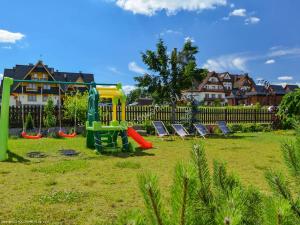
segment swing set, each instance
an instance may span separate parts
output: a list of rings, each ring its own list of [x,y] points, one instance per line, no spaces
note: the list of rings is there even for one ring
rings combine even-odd
[[[76,99],[78,98],[75,98],[75,102],[74,125],[74,132],[70,134],[64,132],[62,128],[62,123],[61,104],[61,89],[60,84],[58,88],[59,90],[58,108],[59,116],[58,114],[59,122],[59,127],[58,136],[65,138],[72,138],[76,137],[76,123],[77,107],[77,103]],[[22,104],[19,95],[19,101],[21,104],[22,120],[23,128],[21,135],[23,138],[28,139],[38,139],[42,138],[41,129],[42,131],[42,115],[43,109],[42,104],[40,104],[39,111],[39,126],[38,133],[35,135],[31,135],[27,134],[25,125],[25,121],[24,104]],[[43,97],[43,89],[41,86],[41,90],[40,94],[42,100]],[[24,87],[22,84],[22,97],[24,94]]]
[[[130,149],[130,144],[128,140],[128,136],[138,143],[142,149],[147,149],[152,148],[152,143],[148,142],[131,127],[128,126],[128,122],[125,120],[126,96],[122,89],[122,84],[106,84],[96,83],[70,82],[52,81],[38,80],[17,80],[7,77],[3,77],[2,94],[2,100],[0,120],[0,161],[3,161],[7,159],[8,140],[10,89],[14,82],[21,83],[35,83],[42,84],[40,83],[59,85],[59,121],[60,129],[58,133],[60,137],[73,138],[76,136],[76,104],[75,102],[74,128],[74,132],[70,134],[65,133],[62,128],[61,117],[61,85],[84,85],[89,87],[88,105],[86,127],[87,132],[86,141],[86,146],[91,149],[95,149],[97,152],[102,153],[106,147],[117,149],[117,139],[119,135],[122,140],[122,150],[127,151]],[[111,99],[113,104],[112,109],[112,120],[109,125],[101,123],[101,113],[99,109],[100,96],[107,99]],[[22,114],[23,126],[22,137],[28,139],[38,139],[42,138],[41,132],[42,124],[42,106],[41,104],[39,114],[40,118],[39,123],[39,129],[38,134],[34,135],[26,134],[24,112],[24,105],[22,105]],[[117,119],[117,108],[120,102],[121,104],[121,118]],[[43,96],[42,86],[41,88],[41,96]],[[24,91],[22,88],[22,94]]]

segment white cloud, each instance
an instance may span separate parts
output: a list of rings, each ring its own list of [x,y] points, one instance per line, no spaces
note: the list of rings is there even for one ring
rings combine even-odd
[[[182,32],[170,29],[166,29],[168,30],[164,30],[164,31],[160,33],[160,36],[171,35],[182,35]]]
[[[202,66],[205,68],[212,71],[221,72],[234,70],[235,71],[245,71],[247,70],[246,63],[248,60],[248,58],[244,56],[236,54],[231,54],[233,55],[227,55],[221,56],[217,58],[213,59],[208,59],[204,65]]]
[[[229,15],[232,16],[245,17],[246,15],[246,11],[247,13],[246,9],[240,8],[242,9],[236,9],[232,11]]]
[[[250,17],[246,19],[245,18],[245,23],[246,25],[251,24],[255,24],[259,23],[261,19],[257,17]]]
[[[269,54],[267,55],[270,57],[276,57],[289,56],[287,55],[294,56],[300,56],[300,48],[294,47],[296,48],[290,48],[279,46],[275,46],[277,47],[272,47],[270,50]]]
[[[235,6],[234,2],[233,4],[232,2],[230,5],[230,8],[234,8]]]
[[[185,37],[184,41],[186,42],[191,41],[193,44],[195,42],[194,38],[188,36],[186,37]]]
[[[159,11],[165,10],[168,15],[174,15],[178,11],[184,10],[189,11],[199,11],[207,9],[213,9],[219,6],[223,6],[227,4],[227,0],[115,0],[116,4],[123,9],[129,11],[133,12],[135,14],[141,14],[149,16],[155,15]]]
[[[274,64],[276,61],[273,59],[267,59],[269,60],[265,61],[265,64]]]
[[[8,50],[12,49],[12,46],[3,46],[2,49],[7,49]]]
[[[115,67],[107,67],[108,70],[116,74],[121,74],[121,72]]]
[[[140,74],[142,74],[146,73],[146,70],[141,67],[137,65],[137,63],[133,61],[134,62],[130,62],[128,65],[128,69],[133,72]]]
[[[3,74],[0,73],[0,85],[1,85],[3,77]]]
[[[263,60],[265,64],[269,64],[276,63],[276,59],[279,57],[300,57],[300,48],[291,48],[279,46],[275,46],[277,47],[272,47],[270,50],[265,53],[261,54],[247,53],[235,53],[226,55],[222,55],[218,57],[209,59],[206,62],[203,66],[204,67],[210,70],[213,70],[219,72],[223,72],[228,70],[232,70],[247,71],[247,63],[251,61]]]
[[[130,93],[132,90],[136,89],[136,86],[130,85],[124,85],[122,88],[124,92],[126,95]]]
[[[293,80],[293,77],[291,76],[281,76],[276,78],[279,80],[285,80],[285,81],[289,80]]]
[[[0,43],[16,43],[16,41],[18,41],[24,38],[26,36],[23,34],[18,32],[16,33],[1,29],[0,30]]]
[[[227,21],[231,18],[227,16],[228,17],[223,17],[222,20]]]

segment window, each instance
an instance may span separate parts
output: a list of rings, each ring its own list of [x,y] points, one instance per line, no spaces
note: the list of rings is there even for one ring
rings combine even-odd
[[[218,94],[218,98],[222,98],[222,94]]]
[[[44,84],[43,87],[44,90],[50,90],[51,88],[52,87],[48,84]]]
[[[32,80],[38,80],[38,74],[33,74],[32,76]]]
[[[218,82],[218,79],[216,77],[212,77],[208,79],[210,80],[208,81],[213,82]]]
[[[47,102],[48,100],[48,96],[46,95],[44,95],[42,100],[43,102]]]
[[[205,98],[209,98],[209,94],[205,94]]]
[[[42,74],[42,80],[47,80],[48,76],[47,78],[47,74]]]
[[[214,94],[211,95],[213,99],[214,98],[217,96]]]
[[[37,100],[37,99],[36,95],[28,95],[28,102],[36,102]]]
[[[36,84],[32,83],[30,83],[28,84],[26,89],[32,91],[36,91],[37,89],[37,88]]]

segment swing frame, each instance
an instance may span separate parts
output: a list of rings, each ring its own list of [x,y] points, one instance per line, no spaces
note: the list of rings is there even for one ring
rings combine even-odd
[[[8,139],[9,117],[9,106],[10,96],[11,86],[12,86],[14,82],[21,83],[34,83],[55,84],[62,84],[71,85],[69,84],[78,85],[83,85],[91,87],[96,87],[97,85],[102,86],[116,86],[119,84],[107,84],[91,82],[92,83],[78,82],[67,82],[55,81],[27,80],[23,80],[15,79],[8,77],[3,77],[2,100],[1,104],[0,125],[0,161],[5,161],[8,157],[7,150],[8,152]]]

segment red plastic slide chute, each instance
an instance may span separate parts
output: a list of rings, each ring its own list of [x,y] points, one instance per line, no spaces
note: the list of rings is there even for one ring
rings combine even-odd
[[[34,135],[28,135],[24,130],[21,134],[22,137],[26,139],[38,139],[42,138],[42,134],[38,133],[40,134]]]
[[[147,141],[131,127],[129,127],[127,131],[128,136],[130,137],[140,145],[140,148],[145,149],[149,149],[153,147],[152,143]]]

